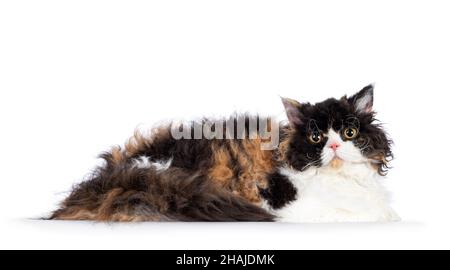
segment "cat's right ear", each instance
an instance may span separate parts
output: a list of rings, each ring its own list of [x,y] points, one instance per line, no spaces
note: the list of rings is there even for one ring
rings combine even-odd
[[[297,126],[302,124],[300,109],[301,104],[297,101],[292,99],[281,97],[282,102],[284,106],[289,122],[291,126]]]
[[[348,99],[349,103],[353,105],[358,113],[371,113],[372,111],[374,95],[374,85],[372,84],[365,87],[357,93],[349,98]]]

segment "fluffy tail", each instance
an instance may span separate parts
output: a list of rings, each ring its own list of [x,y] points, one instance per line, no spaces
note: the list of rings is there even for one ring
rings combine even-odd
[[[62,204],[60,208],[51,215],[50,219],[117,221],[273,221],[275,217],[263,209],[228,191],[219,188],[210,182],[204,174],[191,172],[183,169],[173,167],[160,172],[156,167],[139,168],[130,164],[110,164],[107,159],[107,167],[98,169],[90,179],[76,186],[72,192]]]

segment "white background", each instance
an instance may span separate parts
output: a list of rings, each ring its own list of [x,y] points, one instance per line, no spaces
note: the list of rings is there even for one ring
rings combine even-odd
[[[448,138],[450,131],[447,116],[450,66],[450,21],[448,1],[297,1],[111,1],[23,1],[17,0],[0,2],[0,143],[0,248],[70,248],[218,249],[312,249],[450,248],[450,178],[448,174],[450,146]],[[98,162],[96,155],[114,145],[123,143],[138,125],[155,123],[160,120],[184,117],[214,116],[247,111],[279,115],[282,111],[279,95],[314,102],[353,93],[372,81],[376,83],[375,108],[395,142],[396,160],[386,182],[393,195],[393,205],[404,221],[394,224],[332,224],[310,225],[293,224],[193,223],[106,224],[85,222],[61,222],[33,220],[52,211],[73,184],[80,181]]]

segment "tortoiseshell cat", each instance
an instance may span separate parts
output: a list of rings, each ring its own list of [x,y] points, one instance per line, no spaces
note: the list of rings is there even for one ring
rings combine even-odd
[[[147,137],[137,133],[122,147],[115,147],[110,151],[101,155],[106,164],[97,168],[90,179],[76,186],[57,211],[52,214],[51,219],[75,220],[122,221],[268,221],[313,222],[392,221],[399,219],[388,203],[384,190],[378,182],[380,176],[384,176],[388,168],[388,162],[391,158],[390,141],[381,127],[374,118],[373,106],[373,86],[369,85],[349,98],[345,96],[338,100],[332,98],[316,104],[302,103],[289,99],[282,99],[290,124],[279,124],[279,146],[265,151],[263,145],[268,140],[251,130],[252,120],[258,119],[245,116],[245,128],[240,131],[224,126],[215,126],[214,130],[223,129],[235,139],[226,138],[176,139],[171,131],[175,126],[160,127]],[[191,136],[196,132],[193,124],[186,133]],[[232,118],[232,123],[237,122],[237,118]],[[271,131],[274,125],[267,125]]]

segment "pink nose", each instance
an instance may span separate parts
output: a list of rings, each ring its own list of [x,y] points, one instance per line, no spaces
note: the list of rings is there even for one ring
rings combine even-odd
[[[329,147],[333,149],[335,152],[337,149],[340,145],[337,143],[332,143]]]

